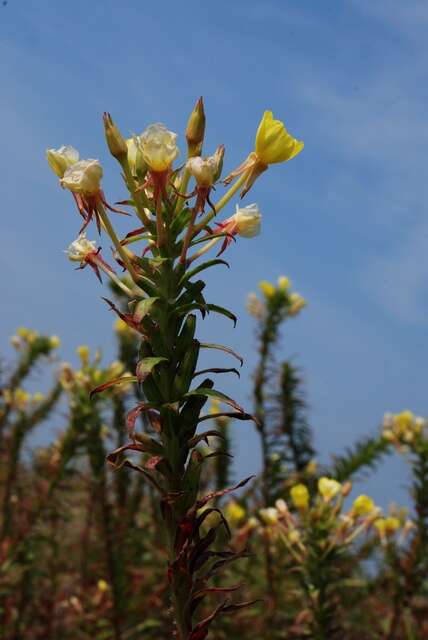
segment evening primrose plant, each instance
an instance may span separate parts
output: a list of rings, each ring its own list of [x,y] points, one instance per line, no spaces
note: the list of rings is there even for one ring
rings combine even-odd
[[[227,613],[246,605],[225,600],[202,619],[196,620],[197,609],[210,589],[208,582],[226,561],[233,561],[239,554],[209,550],[221,527],[228,528],[223,517],[202,536],[201,528],[211,509],[200,509],[232,489],[224,488],[201,497],[199,491],[202,468],[206,459],[199,445],[211,437],[220,437],[217,430],[197,432],[201,423],[216,416],[201,413],[209,399],[217,399],[228,409],[217,412],[241,420],[252,419],[232,398],[217,390],[208,374],[237,373],[235,367],[198,370],[200,349],[218,349],[243,362],[228,346],[201,342],[196,336],[196,314],[218,313],[237,323],[234,314],[220,305],[208,302],[204,296],[205,282],[199,275],[210,267],[229,265],[217,256],[203,262],[199,260],[221,242],[219,253],[223,253],[235,239],[255,237],[259,232],[261,216],[257,205],[238,206],[235,213],[220,221],[218,217],[241,188],[241,198],[247,193],[258,176],[270,165],[288,161],[304,148],[269,111],[265,113],[257,131],[254,150],[241,166],[222,181],[230,188],[217,200],[213,194],[220,185],[225,148],[222,144],[210,155],[202,156],[205,127],[204,105],[200,98],[191,114],[186,129],[187,155],[177,167],[172,166],[179,154],[177,135],[162,124],[153,124],[126,141],[108,113],[103,116],[107,146],[119,164],[128,195],[116,206],[110,204],[101,186],[103,168],[97,159],[82,160],[72,146],[48,150],[47,158],[62,187],[71,193],[83,222],[77,239],[68,248],[68,258],[82,268],[89,266],[100,280],[102,273],[119,287],[129,301],[124,311],[107,298],[107,305],[134,331],[138,349],[138,362],[131,376],[123,373],[94,385],[92,395],[130,382],[138,385],[145,397],[128,413],[126,421],[130,441],[109,455],[109,462],[116,467],[125,465],[138,471],[158,492],[165,529],[168,535],[168,574],[176,638],[180,640],[201,640],[206,637],[212,621],[221,613]],[[98,243],[84,235],[92,220],[113,247],[114,268],[102,255]],[[130,216],[131,228],[124,238],[119,238],[110,220],[109,212]],[[137,431],[137,418],[144,414],[150,425],[151,433]],[[130,452],[147,455],[142,466],[125,457]],[[130,284],[125,284],[116,274],[124,269]]]

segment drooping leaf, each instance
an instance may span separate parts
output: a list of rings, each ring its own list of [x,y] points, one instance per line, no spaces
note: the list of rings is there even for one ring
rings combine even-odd
[[[232,320],[234,327],[236,327],[237,321],[237,316],[227,309],[218,305],[212,304],[208,304],[206,305],[209,311],[212,311],[219,314],[224,316]]]
[[[234,400],[225,394],[221,392],[214,389],[200,387],[190,391],[183,397],[200,396],[206,396],[211,397],[217,399],[226,404],[232,407],[237,411],[241,413],[245,413],[244,409]]]
[[[235,373],[240,378],[240,374],[238,370],[234,368],[209,368],[207,369],[201,370],[194,373],[193,377],[207,373],[214,373],[218,374],[223,373]]]
[[[237,359],[240,363],[242,367],[243,363],[243,358],[231,348],[220,344],[212,343],[200,343],[200,347],[202,348],[206,348],[220,350],[225,352],[231,355]]]
[[[213,266],[220,265],[224,265],[230,268],[230,266],[225,260],[219,259],[215,259],[202,263],[193,269],[184,274],[180,281],[180,284],[187,282],[193,277],[197,274]]]
[[[121,376],[123,377],[116,378],[111,380],[96,387],[90,391],[90,399],[94,395],[103,391],[113,386],[124,384],[137,382],[138,380],[136,376]]]

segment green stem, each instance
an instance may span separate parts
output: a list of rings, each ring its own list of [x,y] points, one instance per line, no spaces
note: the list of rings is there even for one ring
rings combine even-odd
[[[136,211],[140,219],[146,227],[150,227],[150,220],[144,209],[149,208],[149,204],[143,192],[137,190],[134,178],[130,169],[128,159],[124,158],[121,162],[121,165],[124,172],[126,182],[134,202]]]
[[[104,207],[101,202],[97,202],[97,210],[103,223],[105,228],[113,243],[117,251],[121,257],[127,269],[133,280],[136,281],[138,277],[132,265],[128,255],[126,251],[122,246],[112,226]]]

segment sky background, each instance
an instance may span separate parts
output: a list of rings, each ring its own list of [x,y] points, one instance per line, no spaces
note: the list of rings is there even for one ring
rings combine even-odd
[[[201,329],[202,336],[234,347],[247,358],[240,381],[220,379],[218,386],[251,408],[250,377],[256,361],[253,320],[246,315],[244,300],[260,279],[275,280],[281,273],[291,277],[294,288],[308,299],[308,308],[284,328],[278,359],[292,356],[304,374],[310,421],[322,462],[361,436],[377,430],[385,412],[409,408],[422,415],[428,414],[426,389],[428,284],[427,150],[428,6],[426,0],[262,0],[159,2],[98,0],[66,2],[10,0],[0,4],[0,57],[1,293],[0,336],[6,358],[13,358],[7,339],[20,324],[62,337],[61,357],[75,362],[74,348],[82,342],[103,349],[107,361],[114,353],[111,316],[101,299],[102,291],[90,271],[76,272],[61,251],[76,237],[80,224],[70,196],[59,188],[45,161],[45,148],[71,144],[85,157],[99,158],[105,169],[104,188],[111,202],[125,197],[116,165],[104,146],[101,113],[108,109],[125,134],[140,133],[149,123],[161,121],[177,133],[184,154],[184,127],[196,97],[204,95],[208,121],[205,151],[212,152],[220,142],[226,145],[225,172],[235,167],[252,148],[255,131],[263,111],[270,108],[305,145],[304,152],[288,164],[271,167],[258,181],[245,203],[257,202],[263,214],[263,235],[253,240],[240,240],[228,253],[232,271],[211,270],[208,288],[211,301],[230,307],[241,318],[235,330],[225,318],[210,319]],[[401,460],[391,459],[364,487],[384,506],[391,500],[406,501],[407,472]],[[259,470],[258,440],[249,424],[241,423],[234,430],[236,477]],[[54,426],[64,426],[60,414]]]

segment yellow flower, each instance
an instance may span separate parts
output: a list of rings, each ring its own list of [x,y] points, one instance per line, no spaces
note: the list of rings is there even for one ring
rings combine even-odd
[[[400,521],[397,517],[389,516],[385,518],[385,527],[386,533],[393,533],[399,529],[401,525]]]
[[[286,291],[291,287],[291,283],[290,279],[286,276],[279,276],[278,279],[278,288],[282,291]]]
[[[89,361],[90,352],[90,348],[86,345],[81,345],[77,347],[76,352],[81,361],[83,365],[87,365]]]
[[[26,391],[20,388],[18,388],[14,393],[14,403],[17,409],[22,410],[20,411],[24,410],[28,403],[30,399],[30,394]]]
[[[341,488],[341,484],[337,481],[333,479],[326,477],[321,477],[318,481],[318,490],[325,502],[329,502],[333,498],[340,492]]]
[[[287,132],[284,124],[280,120],[274,120],[272,111],[265,111],[257,131],[255,143],[255,151],[260,161],[266,165],[288,161],[297,155],[304,148],[304,143],[297,140]]]
[[[43,393],[39,392],[35,392],[32,398],[32,401],[36,403],[43,401],[45,397]]]
[[[369,515],[375,509],[375,505],[373,500],[369,497],[363,494],[356,498],[353,504],[352,510],[356,516],[362,516]]]
[[[98,590],[102,592],[105,592],[109,590],[109,585],[105,580],[101,579],[100,579],[97,584]]]
[[[316,460],[311,460],[307,465],[305,469],[305,471],[308,475],[313,476],[316,474],[317,470],[317,464]]]
[[[31,332],[28,328],[21,326],[22,327],[18,327],[17,332],[16,332],[19,337],[25,340],[27,340],[29,335]]]
[[[303,484],[297,484],[290,489],[290,493],[291,499],[294,505],[298,509],[305,509],[308,507],[309,501],[310,496],[307,487]]]
[[[260,281],[259,286],[260,289],[266,298],[270,298],[274,296],[276,292],[276,290],[275,286],[267,281],[263,280],[264,281]]]
[[[245,509],[235,500],[231,500],[225,507],[225,512],[226,518],[232,525],[236,525],[245,517],[246,513]]]
[[[240,208],[237,204],[235,214],[228,219],[228,222],[232,224],[234,230],[239,236],[247,238],[252,238],[260,234],[261,222],[261,214],[256,203],[254,203]]]
[[[60,347],[61,343],[60,338],[56,335],[52,335],[49,340],[50,345],[52,349],[55,349]]]
[[[130,329],[128,325],[125,321],[120,318],[117,318],[114,323],[114,329],[117,333],[122,334],[128,333]]]

